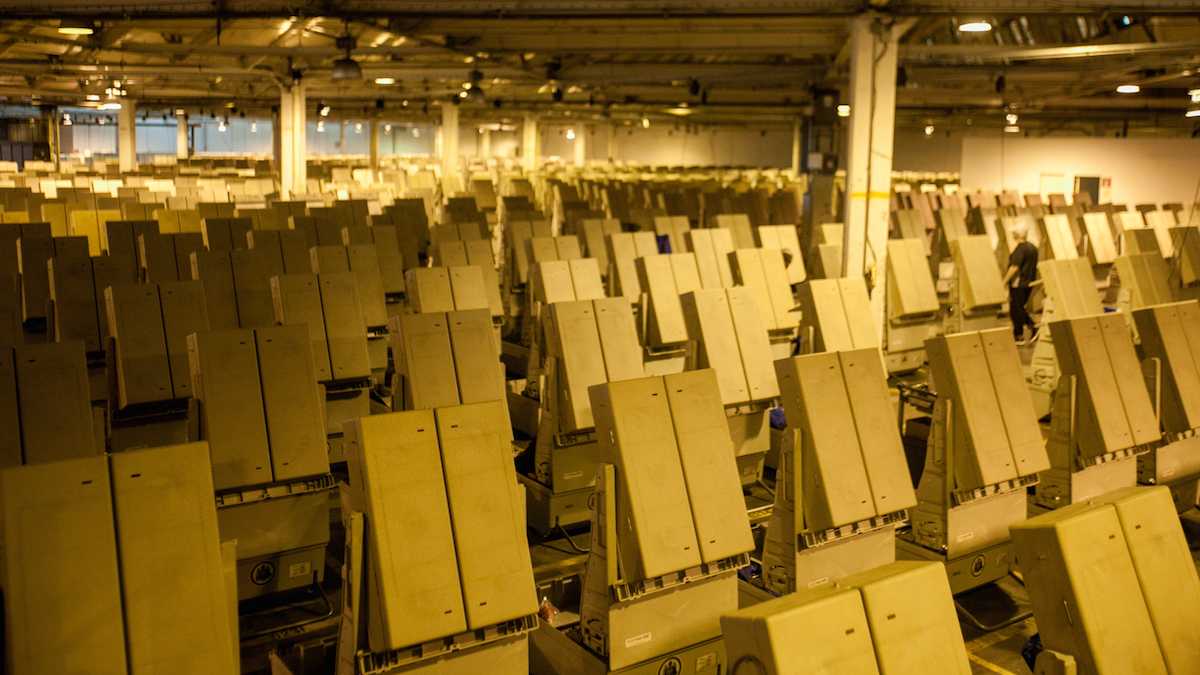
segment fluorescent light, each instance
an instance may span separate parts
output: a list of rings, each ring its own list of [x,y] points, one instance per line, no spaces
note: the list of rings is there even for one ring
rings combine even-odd
[[[89,22],[68,19],[64,19],[60,23],[58,30],[59,33],[64,35],[81,36],[92,35],[95,31],[94,26]]]
[[[1017,114],[1013,113],[1007,113],[1006,116],[1006,123],[1009,125],[1013,125],[1017,124],[1019,118]]]
[[[322,133],[324,132],[325,128],[324,120],[318,120],[317,124],[316,129],[317,132]]]
[[[101,98],[99,94],[87,94],[86,97],[85,97],[87,101],[99,101]]]
[[[574,141],[576,137],[575,129],[569,127],[566,131],[566,139],[569,141]]]
[[[384,131],[385,135],[390,135],[392,131],[392,124],[388,123],[384,125]]]
[[[376,77],[373,82],[378,85],[391,85],[395,84],[395,78],[391,77]]]
[[[1019,133],[1021,130],[1019,126],[1015,125],[1008,125],[1004,127],[1004,133]]]
[[[932,136],[936,128],[932,125],[927,125],[924,129],[924,134],[927,136]]]
[[[251,123],[250,128],[250,132],[253,133],[257,133],[257,122],[255,121]]]
[[[175,109],[174,114],[181,117],[186,115],[186,110],[182,108],[179,108]]]
[[[119,102],[111,101],[100,104],[98,107],[99,110],[108,110],[108,111],[121,109],[121,105]]]
[[[1185,117],[1191,118],[1196,117],[1200,117],[1200,108],[1196,108],[1198,109],[1193,109],[1189,110],[1185,113]]]
[[[357,134],[361,134],[362,132],[362,124],[363,123],[359,122],[355,124],[355,133]]]
[[[1116,92],[1122,94],[1135,94],[1140,92],[1140,86],[1136,84],[1124,84],[1120,85],[1116,88]]]
[[[839,104],[837,107],[837,115],[844,118],[849,117],[851,113],[851,106],[847,104]]]
[[[644,116],[641,121],[641,124],[643,128],[649,128],[650,126],[650,122],[649,118]]]
[[[221,132],[226,132],[227,130],[226,124],[225,124],[223,120],[219,122],[218,127],[218,131]]]
[[[958,29],[960,32],[973,33],[980,33],[987,32],[992,30],[992,26],[989,21],[979,20],[972,21],[969,21],[959,24]]]

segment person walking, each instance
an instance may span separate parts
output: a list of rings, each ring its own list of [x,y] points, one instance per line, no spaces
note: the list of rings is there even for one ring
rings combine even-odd
[[[1016,224],[1010,232],[1017,243],[1009,256],[1009,265],[1004,278],[1004,285],[1008,288],[1010,317],[1012,323],[1014,339],[1018,344],[1024,344],[1023,339],[1024,330],[1027,325],[1031,330],[1030,343],[1038,338],[1038,328],[1029,315],[1026,306],[1031,294],[1031,287],[1034,283],[1037,275],[1038,251],[1037,247],[1027,241],[1027,227],[1023,224]]]

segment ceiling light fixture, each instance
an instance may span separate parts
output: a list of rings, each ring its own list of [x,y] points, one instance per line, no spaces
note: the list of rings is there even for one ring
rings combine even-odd
[[[928,125],[924,127],[924,136],[932,136],[935,131],[935,127],[932,125]]]
[[[362,133],[362,129],[363,127],[361,122],[357,122],[356,124],[355,122],[355,132],[356,134],[360,134]]]
[[[851,106],[847,104],[839,104],[836,109],[838,117],[846,118],[850,116],[851,112]]]
[[[87,101],[99,101],[101,98],[99,94],[87,94],[86,97],[85,97]]]
[[[1185,117],[1192,118],[1196,117],[1200,117],[1200,108],[1196,108],[1198,109],[1193,109],[1189,110],[1185,113]]]
[[[1017,124],[1019,118],[1017,114],[1013,113],[1008,113],[1005,118],[1008,125],[1013,125]]]
[[[255,121],[251,123],[250,128],[250,132],[253,133],[257,133],[257,122]]]
[[[182,108],[176,108],[174,112],[175,116],[184,116],[186,115],[186,111]]]
[[[396,81],[394,77],[376,77],[373,82],[377,85],[394,85]]]
[[[114,101],[101,103],[98,107],[99,110],[113,111],[121,109],[121,103]]]
[[[326,117],[330,114],[331,110],[330,106],[323,102],[319,102],[317,106],[318,114],[322,117]]]
[[[990,22],[985,20],[970,20],[959,24],[957,29],[961,32],[970,33],[980,33],[992,31],[992,26]]]
[[[1008,125],[1004,127],[1004,133],[1020,133],[1020,127],[1016,125]]]
[[[568,141],[574,141],[576,138],[576,131],[572,128],[567,128],[565,136]]]
[[[384,125],[384,131],[385,135],[390,135],[392,131],[392,124],[388,123]]]
[[[411,131],[413,137],[416,138],[420,138],[420,132],[419,128],[415,127],[413,127]]]
[[[642,127],[648,129],[650,126],[650,121],[648,117],[644,116],[643,116],[641,120],[641,123]]]
[[[344,57],[334,61],[330,78],[335,81],[356,80],[361,80],[363,76],[361,66],[351,57],[351,53],[356,46],[356,41],[347,31],[343,36],[336,38],[336,47],[344,51]]]
[[[325,125],[324,120],[318,120],[316,127],[316,131],[319,133],[323,133],[325,130]]]
[[[1135,94],[1141,92],[1140,86],[1136,84],[1123,84],[1116,87],[1116,92],[1122,94]]]
[[[227,130],[226,124],[225,124],[224,120],[220,120],[218,124],[218,131],[221,132],[226,132]]]
[[[82,36],[93,35],[95,32],[95,26],[90,22],[71,19],[62,19],[58,28],[58,32],[63,35]]]

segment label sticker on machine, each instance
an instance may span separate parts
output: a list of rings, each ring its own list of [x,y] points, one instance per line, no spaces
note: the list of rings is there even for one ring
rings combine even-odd
[[[304,561],[292,564],[288,568],[288,576],[290,580],[298,577],[311,575],[311,563],[308,561]]]
[[[648,643],[652,640],[652,632],[645,632],[625,639],[624,646],[628,648]]]
[[[583,478],[584,473],[581,469],[580,471],[576,471],[564,473],[562,477],[565,480],[570,480],[579,478]]]
[[[694,670],[698,673],[713,669],[717,664],[717,655],[713,652],[709,652],[702,655],[696,659]]]
[[[829,582],[828,576],[815,579],[811,581],[807,584],[808,588],[814,588],[820,586]]]
[[[959,535],[955,540],[960,543],[966,541],[973,539],[975,536],[975,531],[968,531]]]

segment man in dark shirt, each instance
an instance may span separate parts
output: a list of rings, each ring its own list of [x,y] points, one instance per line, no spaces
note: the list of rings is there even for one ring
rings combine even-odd
[[[1009,265],[1004,278],[1004,284],[1009,288],[1009,302],[1014,338],[1018,343],[1022,342],[1025,326],[1031,329],[1030,343],[1038,337],[1038,328],[1030,317],[1026,308],[1031,292],[1031,287],[1037,276],[1038,249],[1027,241],[1027,230],[1023,224],[1018,224],[1011,231],[1013,238],[1018,242],[1010,254]]]

